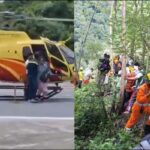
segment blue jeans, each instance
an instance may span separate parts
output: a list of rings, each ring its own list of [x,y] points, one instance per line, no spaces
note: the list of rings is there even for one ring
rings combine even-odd
[[[28,98],[26,99],[35,99],[36,97],[37,90],[38,88],[37,77],[33,76],[35,77],[30,76],[29,78],[28,76],[28,82],[27,95]]]

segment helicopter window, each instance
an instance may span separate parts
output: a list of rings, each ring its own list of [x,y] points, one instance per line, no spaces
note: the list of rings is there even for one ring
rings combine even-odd
[[[54,45],[46,44],[49,52],[56,57],[64,61],[62,56],[58,48]]]
[[[43,46],[45,45],[40,44],[42,45],[37,44],[39,45],[35,44],[32,44],[31,46],[35,57],[38,61],[42,56],[44,59],[44,60],[48,61],[48,58],[45,47]]]
[[[59,61],[52,57],[51,60],[51,62],[55,68],[63,69],[65,72],[68,72],[68,70],[67,66],[63,63]]]
[[[60,48],[64,56],[69,64],[74,64],[75,62],[74,52],[67,47],[63,46],[60,46]]]
[[[27,47],[23,47],[23,57],[25,61],[27,60],[28,56],[32,53],[30,47],[26,46]]]

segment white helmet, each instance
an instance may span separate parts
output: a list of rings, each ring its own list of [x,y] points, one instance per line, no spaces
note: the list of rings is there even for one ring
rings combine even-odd
[[[83,71],[83,67],[80,67],[80,71]]]
[[[140,145],[139,145],[132,150],[149,150],[150,148],[150,134],[148,134],[148,135],[144,137],[140,143]]]

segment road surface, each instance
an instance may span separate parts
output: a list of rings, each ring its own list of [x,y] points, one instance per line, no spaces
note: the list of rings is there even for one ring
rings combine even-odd
[[[0,101],[0,131],[1,135],[0,140],[0,149],[73,149],[74,147],[74,101],[73,86],[68,82],[60,84],[63,89],[63,91],[54,97],[50,98],[48,102],[38,103],[35,104],[24,101]],[[0,90],[0,95],[13,95],[13,90]],[[20,90],[16,90],[18,95],[22,95],[24,91]]]

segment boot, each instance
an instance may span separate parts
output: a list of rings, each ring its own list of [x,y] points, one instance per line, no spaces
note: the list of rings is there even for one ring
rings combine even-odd
[[[150,134],[150,125],[145,125],[144,132],[145,136],[149,134]]]

